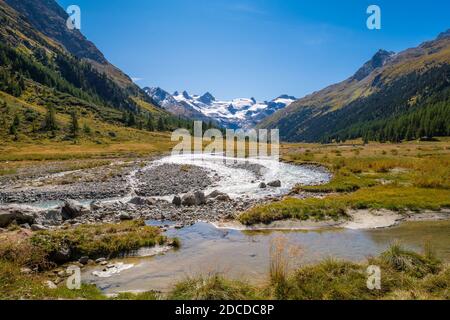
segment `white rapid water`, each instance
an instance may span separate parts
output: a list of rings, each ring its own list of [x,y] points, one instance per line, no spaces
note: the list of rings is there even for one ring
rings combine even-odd
[[[251,198],[262,198],[266,196],[283,195],[288,193],[296,184],[309,185],[326,183],[330,179],[330,175],[324,170],[320,170],[309,167],[297,166],[279,162],[273,159],[245,159],[227,158],[221,155],[186,154],[188,155],[172,155],[152,162],[150,166],[159,166],[165,164],[192,165],[206,169],[212,177],[217,177],[219,181],[205,191],[206,193],[216,190],[223,192],[234,198],[239,197],[247,196]],[[276,180],[281,180],[282,188],[274,188],[268,187],[265,189],[258,188],[261,182],[269,183]],[[248,169],[253,165],[261,166],[260,176]]]

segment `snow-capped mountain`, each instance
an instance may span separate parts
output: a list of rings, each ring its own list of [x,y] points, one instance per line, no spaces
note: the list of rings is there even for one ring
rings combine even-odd
[[[160,88],[145,88],[144,90],[158,103],[169,112],[199,120],[211,120],[215,121],[224,127],[234,129],[241,128],[246,129],[251,128],[261,121],[275,112],[289,105],[297,99],[291,96],[283,95],[271,101],[258,102],[253,98],[239,98],[228,101],[217,100],[212,94],[208,92],[202,95],[191,95],[185,91],[181,92],[176,92],[172,95]]]

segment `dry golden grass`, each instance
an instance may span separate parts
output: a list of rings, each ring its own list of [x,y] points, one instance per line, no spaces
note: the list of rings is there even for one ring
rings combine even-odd
[[[299,192],[311,192],[334,193],[322,199],[287,199],[271,204],[255,207],[240,215],[239,220],[244,224],[267,223],[278,220],[294,218],[299,219],[334,219],[345,217],[347,209],[386,209],[398,211],[412,210],[417,211],[426,209],[437,210],[450,207],[450,142],[447,137],[438,142],[411,142],[399,144],[373,144],[365,145],[357,141],[339,145],[297,144],[282,145],[283,160],[297,164],[320,164],[332,171],[334,175],[333,179],[327,184],[318,186],[299,186],[295,189]]]

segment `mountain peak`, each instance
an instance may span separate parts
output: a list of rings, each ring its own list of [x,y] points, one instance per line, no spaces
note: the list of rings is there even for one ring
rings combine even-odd
[[[450,29],[446,30],[448,31],[443,32],[438,35],[437,40],[441,40],[445,38],[450,38]]]
[[[169,95],[166,91],[159,87],[145,87],[143,90],[152,97],[159,102],[160,102],[167,98]]]
[[[216,100],[214,96],[211,93],[207,92],[205,94],[201,96],[198,100],[203,103],[208,105],[210,104]]]
[[[297,98],[293,96],[289,96],[288,94],[285,94],[281,95],[274,100],[281,99],[296,100],[297,100]]]
[[[383,50],[385,49],[381,49],[376,52],[374,56],[359,69],[352,78],[353,79],[359,81],[365,78],[376,69],[381,67],[384,66],[387,61],[394,55],[395,55],[395,52],[389,51]]]
[[[193,99],[192,98],[187,91],[183,91],[183,93],[182,94],[185,99],[189,100]]]

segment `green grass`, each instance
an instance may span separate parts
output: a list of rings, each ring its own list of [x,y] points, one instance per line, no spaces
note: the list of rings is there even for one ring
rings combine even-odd
[[[358,190],[364,187],[371,187],[377,185],[378,183],[374,177],[369,177],[359,176],[352,173],[347,173],[339,172],[334,175],[332,180],[328,183],[323,185],[305,186],[297,186],[296,191],[303,191],[315,193],[329,193],[336,192],[340,193],[345,192],[350,192]]]
[[[257,289],[243,282],[239,281],[226,279],[223,275],[215,274],[213,275],[205,276],[201,276],[194,278],[189,278],[177,284],[168,296],[168,300],[254,300],[261,299],[261,296]]]
[[[406,250],[399,245],[395,244],[378,257],[370,259],[367,263],[358,264],[334,259],[328,259],[318,264],[303,267],[294,272],[285,282],[283,291],[278,291],[277,299],[310,300],[364,300],[387,299],[448,299],[448,290],[450,283],[450,268],[442,263],[429,252],[421,254]],[[370,264],[379,266],[381,270],[381,290],[368,290],[367,285],[367,268]]]
[[[93,259],[101,257],[115,257],[122,254],[136,250],[142,247],[152,247],[156,245],[161,245],[167,243],[167,237],[163,236],[158,228],[145,225],[144,221],[132,221],[119,224],[82,225],[75,228],[66,230],[46,231],[38,232],[31,237],[30,242],[34,247],[42,249],[48,256],[51,260],[52,255],[63,247],[70,248],[71,255],[71,259],[75,260],[83,256],[87,256]]]
[[[20,272],[21,266],[13,262],[7,261],[0,259],[0,287],[2,288],[0,291],[0,300],[6,300],[29,299],[35,300],[46,299],[85,299],[94,300],[105,299],[105,297],[95,286],[89,285],[83,285],[80,290],[68,290],[65,286],[61,286],[54,290],[50,289],[45,285],[46,277],[38,274],[29,275],[25,275]]]
[[[450,208],[450,190],[442,189],[427,189],[411,187],[404,187],[392,185],[375,186],[369,189],[361,189],[353,193],[332,195],[322,199],[312,198],[302,199],[288,198],[281,201],[265,205],[255,207],[239,215],[238,220],[245,225],[251,225],[261,223],[268,224],[274,221],[289,219],[308,220],[310,219],[317,220],[346,218],[349,209],[386,209],[401,212],[406,211],[435,210],[437,211],[444,208]]]
[[[9,175],[16,174],[17,172],[17,170],[15,169],[4,169],[0,168],[0,176]]]
[[[320,164],[328,168],[333,174],[332,180],[327,184],[315,186],[297,186],[293,192],[320,193],[330,193],[322,199],[309,198],[305,199],[287,198],[279,202],[257,206],[243,213],[238,217],[239,221],[247,225],[262,223],[267,224],[271,222],[285,219],[316,220],[346,218],[349,209],[385,209],[401,212],[405,211],[438,210],[450,207],[450,144],[447,138],[443,142],[430,143],[374,144],[355,147],[355,145],[284,145],[282,149],[284,154],[283,159],[294,164]]]
[[[427,249],[422,253],[412,252],[395,244],[377,257],[369,258],[367,262],[357,263],[334,259],[327,259],[319,263],[303,266],[290,273],[283,273],[276,277],[268,276],[268,283],[255,286],[242,281],[229,279],[220,274],[215,274],[188,278],[176,284],[168,294],[159,294],[154,292],[130,293],[122,293],[115,297],[109,299],[93,285],[83,285],[81,290],[68,290],[63,283],[56,289],[48,289],[44,283],[47,278],[41,273],[27,275],[20,273],[20,267],[17,263],[0,259],[0,299],[51,299],[126,300],[246,300],[272,299],[289,300],[356,300],[401,299],[446,300],[450,299],[450,267],[435,257],[432,250]],[[381,270],[381,290],[368,290],[367,285],[367,269],[369,265],[379,266]]]
[[[162,235],[159,228],[148,226],[142,221],[129,221],[117,224],[83,225],[73,228],[50,231],[42,231],[29,235],[18,230],[0,234],[0,289],[0,299],[84,299],[95,300],[107,298],[94,286],[84,284],[80,290],[69,290],[63,283],[53,290],[45,286],[45,281],[52,277],[51,271],[57,264],[52,259],[52,254],[63,247],[70,248],[70,260],[74,261],[83,256],[88,256],[92,259],[100,257],[112,258],[128,253],[143,247],[151,247],[158,244],[162,245],[168,243],[168,238]],[[157,294],[152,292],[145,292],[136,294],[128,293],[121,294],[113,299],[124,300],[153,300],[158,298]],[[19,271],[24,267],[38,271],[31,274],[24,274]],[[175,240],[171,245],[175,247],[179,246],[179,241]]]

